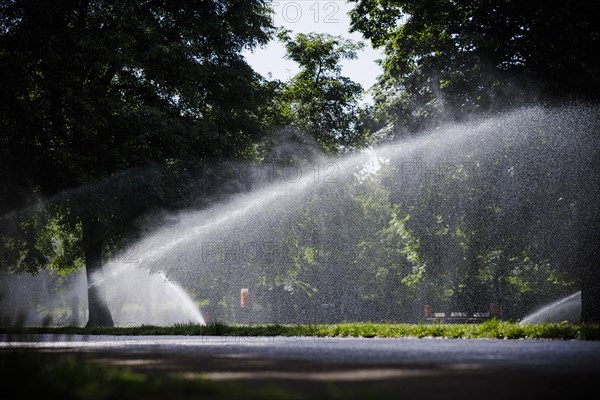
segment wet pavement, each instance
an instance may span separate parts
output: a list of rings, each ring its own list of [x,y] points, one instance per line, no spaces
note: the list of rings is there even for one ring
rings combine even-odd
[[[151,374],[174,372],[189,378],[199,377],[222,381],[237,380],[260,382],[277,382],[284,385],[298,385],[310,393],[318,393],[320,386],[334,382],[341,385],[372,384],[388,393],[401,393],[422,398],[480,398],[485,391],[485,398],[525,397],[532,398],[552,398],[569,397],[578,392],[596,388],[600,377],[600,341],[524,340],[415,338],[388,339],[382,338],[247,337],[181,336],[116,336],[46,335],[32,334],[26,335],[0,336],[0,354],[22,350],[76,354],[85,361],[123,367]]]

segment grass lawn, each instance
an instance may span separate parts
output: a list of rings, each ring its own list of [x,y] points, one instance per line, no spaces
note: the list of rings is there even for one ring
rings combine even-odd
[[[0,328],[0,333],[8,334],[15,333],[42,333],[100,335],[167,335],[208,336],[302,336],[325,337],[359,337],[370,338],[374,337],[389,338],[414,337],[429,337],[464,338],[470,339],[481,338],[508,339],[553,339],[600,340],[600,324],[535,324],[522,326],[517,323],[490,320],[479,324],[438,324],[374,323],[365,322],[359,323],[316,324],[284,325],[280,324],[248,325],[226,324],[217,322],[204,325],[184,324],[167,327],[152,326],[100,328],[62,327],[36,327],[20,328],[10,327]]]

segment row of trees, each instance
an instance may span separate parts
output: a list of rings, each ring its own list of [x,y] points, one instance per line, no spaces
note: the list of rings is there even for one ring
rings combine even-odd
[[[240,216],[235,229],[226,229],[222,235],[211,234],[201,241],[212,241],[208,257],[174,267],[185,276],[198,276],[190,289],[210,302],[206,309],[211,319],[239,321],[239,291],[243,286],[254,290],[254,305],[247,318],[263,322],[339,322],[345,320],[394,321],[421,321],[425,303],[436,311],[473,313],[489,311],[491,303],[498,305],[502,318],[518,320],[545,303],[579,291],[581,274],[589,278],[581,246],[593,235],[586,223],[599,217],[595,205],[600,193],[589,184],[599,176],[592,168],[599,144],[595,132],[597,107],[533,109],[512,113],[482,124],[443,130],[436,139],[424,138],[377,149],[379,168],[364,168],[372,158],[355,156],[337,160],[336,181],[310,185],[280,204],[264,204],[259,216]],[[582,122],[569,126],[569,138],[563,137],[560,122],[578,115]],[[179,251],[206,255],[200,247]],[[176,250],[164,260],[181,260]]]
[[[48,7],[41,1],[10,0],[0,2],[0,154],[3,164],[0,191],[1,237],[0,266],[33,273],[47,267],[65,271],[86,267],[89,283],[89,326],[108,325],[113,323],[102,292],[102,261],[144,233],[149,217],[161,211],[205,206],[227,194],[219,175],[198,187],[198,176],[228,160],[271,160],[282,126],[307,133],[327,155],[339,154],[475,111],[489,111],[511,105],[516,88],[527,82],[543,95],[582,94],[593,98],[598,92],[598,71],[591,50],[597,46],[598,29],[591,19],[598,7],[594,2],[548,2],[539,7],[512,2],[360,0],[352,13],[354,27],[376,46],[385,48],[384,73],[375,89],[375,105],[363,111],[358,108],[361,87],[341,74],[340,61],[356,57],[361,45],[334,36],[316,34],[291,36],[287,31],[278,34],[286,46],[288,57],[300,64],[300,73],[287,82],[268,81],[254,72],[240,54],[275,37],[268,1],[102,1],[70,0]],[[406,215],[397,212],[397,222],[390,232],[404,229]],[[389,238],[389,251],[411,253]],[[303,158],[298,154],[274,160],[287,163]],[[597,306],[586,318],[596,318],[600,313]],[[561,35],[553,34],[558,25]]]

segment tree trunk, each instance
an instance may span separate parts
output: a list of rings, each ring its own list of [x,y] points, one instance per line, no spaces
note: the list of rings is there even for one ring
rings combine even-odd
[[[600,323],[600,289],[599,284],[600,280],[599,268],[593,268],[594,278],[589,280],[590,281],[585,280],[582,289],[582,314],[581,318],[582,322],[591,322]]]
[[[466,311],[469,317],[473,316],[474,313],[478,311],[481,296],[478,292],[479,289],[476,278],[479,270],[479,263],[478,256],[480,253],[480,247],[476,239],[471,238],[468,245],[467,253],[465,257],[466,266],[465,267],[465,278],[463,282],[464,286],[461,295],[461,309],[458,311]],[[456,310],[448,310],[452,312]]]
[[[575,237],[579,239],[579,244],[577,248],[576,263],[575,267],[579,272],[582,308],[581,313],[581,322],[600,322],[600,234],[597,229],[600,223],[600,213],[595,206],[579,207],[573,206],[572,211],[573,215],[572,218],[576,223],[577,228],[574,232]],[[600,195],[599,190],[597,186],[592,186],[592,182],[588,182],[588,187],[595,188],[596,192],[587,195],[593,200],[591,204],[595,204]],[[585,198],[577,202],[584,205]]]
[[[79,323],[79,307],[80,299],[78,295],[74,295],[71,300],[71,325],[76,327]]]
[[[598,247],[600,243],[596,232],[590,239],[584,240],[580,249],[580,265],[575,266],[581,270],[581,295],[582,307],[581,322],[591,322],[600,323],[600,248]]]
[[[86,271],[88,286],[88,305],[89,315],[86,327],[110,327],[114,326],[113,320],[107,303],[102,264],[102,242],[95,239],[93,233],[93,223],[84,223],[83,224],[84,247]]]

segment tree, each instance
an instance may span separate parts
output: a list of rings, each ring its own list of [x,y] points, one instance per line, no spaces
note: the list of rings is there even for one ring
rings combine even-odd
[[[392,138],[419,131],[449,120],[459,120],[474,113],[479,114],[502,110],[535,101],[598,100],[600,93],[600,67],[594,54],[600,40],[600,29],[594,18],[600,11],[600,3],[592,1],[546,1],[542,2],[453,0],[426,1],[422,0],[353,0],[357,5],[351,13],[352,29],[360,32],[376,46],[385,49],[384,72],[376,86],[374,115],[369,122],[375,129],[386,127],[386,135]],[[576,260],[571,260],[581,272],[580,284],[582,289],[583,307],[582,320],[600,321],[600,302],[597,295],[600,279],[596,248],[600,247],[597,235],[586,228],[597,229],[598,213],[587,209],[577,212],[580,228],[573,234],[580,239]],[[517,255],[516,239],[506,237],[499,246],[511,252],[509,259]],[[532,221],[534,216],[525,214],[525,218],[515,220],[507,231],[513,233],[527,221]],[[586,199],[597,197],[596,185],[590,184],[581,196]],[[481,253],[500,251],[487,244],[481,244]],[[573,199],[571,203],[575,209],[587,200]],[[554,260],[562,259],[559,254]]]
[[[380,77],[375,96],[378,113],[375,118],[380,126],[394,125],[396,135],[415,131],[447,119],[459,119],[474,112],[484,112],[502,109],[540,98],[551,99],[578,96],[597,98],[600,91],[599,65],[593,56],[600,40],[600,31],[594,19],[600,10],[600,5],[593,1],[547,1],[543,2],[454,0],[425,1],[421,0],[353,0],[357,5],[351,13],[353,30],[361,32],[375,46],[385,49],[384,74]]]
[[[254,144],[264,135],[262,111],[266,99],[264,85],[240,55],[242,49],[266,43],[272,32],[270,9],[263,0],[238,1],[100,1],[70,0],[48,7],[44,1],[13,0],[0,3],[0,51],[1,57],[0,102],[1,156],[4,163],[0,199],[3,222],[3,264],[22,270],[34,271],[51,263],[52,254],[43,254],[38,233],[50,220],[61,220],[62,227],[76,235],[89,279],[89,326],[112,325],[112,319],[103,296],[102,259],[132,237],[138,228],[134,221],[157,207],[176,207],[185,202],[193,188],[180,184],[191,178],[198,163],[230,157],[253,157],[256,153]]]
[[[364,45],[336,36],[315,33],[307,34],[298,34],[292,39],[285,30],[279,36],[286,46],[286,57],[299,64],[301,71],[287,83],[281,91],[283,123],[299,128],[309,133],[328,154],[342,153],[362,144],[367,140],[364,135],[358,128],[358,101],[362,92],[361,86],[348,78],[341,75],[341,61],[356,58],[357,53]]]

